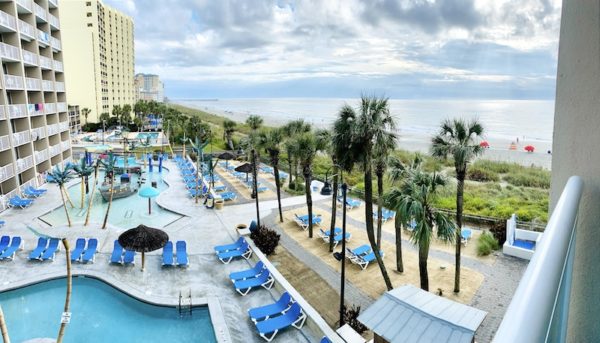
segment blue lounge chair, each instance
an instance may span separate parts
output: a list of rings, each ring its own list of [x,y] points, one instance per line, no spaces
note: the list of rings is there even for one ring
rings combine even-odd
[[[213,188],[215,192],[223,192],[227,190],[227,187],[224,185],[216,185],[218,186],[214,186]]]
[[[346,205],[348,209],[351,209],[359,207],[363,203],[359,200],[354,199],[350,198],[347,198],[346,201]]]
[[[304,230],[308,229],[309,225],[309,220],[308,215],[299,216],[295,213],[295,222]],[[313,215],[312,221],[313,225],[320,225],[320,224],[322,220],[320,216],[321,215]]]
[[[258,193],[266,192],[268,189],[268,187],[264,186],[260,186],[262,187],[258,187],[257,190]]]
[[[305,321],[306,317],[301,308],[296,302],[290,306],[289,311],[282,315],[277,317],[264,320],[256,323],[257,330],[260,336],[269,342],[273,340],[279,331],[293,325],[297,329],[301,329]]]
[[[81,256],[83,253],[85,249],[86,244],[86,240],[83,238],[78,238],[75,245],[75,249],[73,249],[71,253],[71,257],[70,257],[72,262],[79,261],[81,260]]]
[[[17,196],[13,196],[13,197],[9,199],[9,201],[8,206],[12,208],[17,207],[22,209],[30,206],[34,203],[32,199],[23,199]]]
[[[268,319],[274,316],[280,315],[286,312],[290,308],[290,304],[294,302],[288,292],[284,292],[281,296],[275,303],[267,305],[249,309],[248,312],[251,320],[255,323],[259,321]]]
[[[334,248],[344,239],[341,233],[334,236]],[[350,232],[346,232],[345,239],[347,241],[349,241],[351,237],[351,233]],[[325,243],[329,243],[329,236],[325,236],[327,237],[322,237]]]
[[[468,243],[472,236],[472,230],[469,228],[463,228],[461,231],[461,243],[467,246]]]
[[[226,251],[239,249],[242,245],[244,243],[246,243],[244,238],[240,237],[235,243],[231,244],[215,246],[214,249],[217,254],[221,252],[226,252]]]
[[[2,236],[0,239],[0,255],[9,245],[10,241],[10,237],[8,236]]]
[[[246,279],[258,277],[266,267],[265,267],[263,262],[262,261],[258,261],[253,268],[248,269],[246,270],[235,272],[230,273],[229,276],[232,281],[233,282]]]
[[[356,259],[351,261],[358,265],[363,270],[364,270],[368,267],[369,263],[375,261],[376,257],[374,252],[372,252],[366,255],[360,256]],[[384,252],[380,250],[381,259],[382,258],[384,257]]]
[[[268,269],[264,269],[262,273],[258,277],[242,280],[238,280],[233,282],[235,288],[237,292],[243,296],[247,295],[253,288],[261,286],[266,289],[270,289],[273,285],[275,281],[271,275]]]
[[[225,193],[221,193],[221,196],[224,201],[232,201],[236,199],[237,198],[237,194],[234,192],[223,192]]]
[[[346,257],[350,259],[351,260],[355,260],[361,257],[362,256],[369,254],[372,250],[370,246],[371,245],[365,244],[354,249],[346,248],[346,253],[347,251]]]
[[[40,260],[43,253],[46,250],[48,242],[48,239],[44,237],[40,237],[38,240],[37,246],[30,254],[28,258],[30,260]]]
[[[328,241],[331,230],[327,230],[325,231],[322,229],[318,229],[321,231],[317,234],[323,239]],[[335,227],[334,230],[334,235],[338,235],[341,234],[342,230],[341,228],[337,227]]]
[[[0,227],[3,227],[6,223],[6,221],[2,220],[0,220]]]
[[[173,243],[169,240],[163,248],[162,255],[163,260],[162,265],[165,266],[173,266],[174,264],[173,251]]]
[[[36,198],[42,195],[44,193],[40,193],[32,192],[27,188],[23,190],[23,195],[27,197],[28,198]]]
[[[21,237],[17,236],[15,236],[14,238],[13,236],[11,243],[3,252],[0,256],[0,260],[8,259],[10,260],[14,259],[14,256],[17,250],[21,249],[22,241]]]
[[[203,192],[201,188],[200,186],[197,191],[195,188],[188,189],[188,194],[189,192],[190,197],[194,197],[199,196],[197,197],[203,196]]]
[[[37,193],[35,194],[42,195],[44,194],[48,191],[45,189],[37,189],[31,186],[27,186],[29,187],[26,187],[26,190],[32,193]]]
[[[328,337],[324,336],[321,340],[320,343],[332,343],[330,339]]]
[[[246,242],[245,242],[237,249],[218,253],[217,255],[220,261],[226,264],[230,263],[233,258],[242,257],[246,259],[248,259],[252,254],[252,250]]]
[[[110,263],[115,263],[122,264],[123,262],[123,249],[121,245],[119,244],[118,240],[114,240],[114,246],[110,261]]]
[[[41,257],[41,260],[54,260],[56,252],[58,251],[59,245],[58,247],[59,241],[59,239],[54,238],[50,238],[48,246],[44,252]]]
[[[177,265],[181,267],[188,267],[189,265],[189,260],[187,255],[186,246],[186,242],[184,241],[177,241],[176,244],[176,257]]]
[[[385,222],[395,217],[395,212],[384,208],[382,210],[382,222]],[[378,217],[377,211],[374,211],[373,213],[373,217],[376,221]]]
[[[92,238],[88,240],[86,249],[81,257],[81,262],[86,263],[95,261],[95,255],[97,251],[97,248],[98,240],[94,238]]]
[[[135,258],[136,252],[131,250],[125,250],[125,252],[123,256],[123,264],[129,264],[134,265],[135,263]]]

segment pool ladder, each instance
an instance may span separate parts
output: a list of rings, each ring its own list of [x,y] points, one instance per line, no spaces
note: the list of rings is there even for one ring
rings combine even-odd
[[[188,300],[189,304],[188,305],[184,304],[184,301],[183,296],[181,290],[179,293],[179,300],[178,309],[180,317],[182,317],[185,315],[189,314],[190,316],[192,315],[193,307],[192,301],[191,288],[189,291]]]

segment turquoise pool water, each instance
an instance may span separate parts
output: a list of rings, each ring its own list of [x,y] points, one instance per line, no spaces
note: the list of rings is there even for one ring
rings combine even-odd
[[[159,133],[155,132],[146,132],[142,133],[138,133],[137,135],[137,139],[145,139],[149,138],[150,140],[155,142],[158,138],[159,137]]]
[[[67,326],[64,342],[108,343],[117,342],[206,342],[211,343],[216,341],[208,309],[204,307],[195,307],[191,316],[180,317],[177,309],[150,305],[132,298],[101,281],[95,279],[78,277],[73,279],[73,286],[71,302],[71,322]],[[58,331],[65,298],[66,279],[57,279],[11,291],[0,293],[0,302],[4,312],[11,341],[18,342],[35,338],[56,338]]]
[[[140,197],[137,193],[121,199],[114,199],[109,214],[108,223],[114,225],[125,228],[136,226],[142,224],[153,227],[163,227],[176,220],[183,217],[179,214],[166,210],[156,204],[155,198],[151,199],[152,214],[148,214],[148,199]],[[83,209],[81,207],[81,186],[78,184],[68,188],[69,195],[75,207],[67,206],[72,223],[84,223],[87,210],[88,201],[86,196]],[[102,169],[99,173],[99,181],[98,186],[94,195],[90,217],[90,222],[95,223],[102,223],[108,204],[102,197],[98,190],[104,177]],[[169,187],[163,180],[163,177],[170,172],[163,168],[162,173],[158,173],[158,167],[155,165],[152,173],[144,172],[141,177],[145,180],[142,185],[151,185],[152,181],[156,181],[158,190],[162,192]],[[40,217],[40,219],[48,223],[53,226],[63,226],[67,223],[64,209],[62,206]],[[138,188],[138,175],[132,174],[132,186]],[[94,180],[92,176],[89,181],[90,189],[90,194],[93,187]]]

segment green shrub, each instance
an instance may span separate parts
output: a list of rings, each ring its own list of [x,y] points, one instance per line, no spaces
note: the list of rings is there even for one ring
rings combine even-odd
[[[261,227],[251,232],[250,238],[252,239],[261,252],[267,256],[271,255],[275,250],[278,245],[280,239],[280,235],[275,231],[270,229],[263,225]]]
[[[491,170],[480,167],[475,165],[468,168],[467,173],[467,179],[470,180],[482,182],[499,182],[500,178],[497,173]]]
[[[516,163],[505,162],[501,162],[488,160],[478,160],[474,162],[470,167],[475,168],[483,169],[499,174],[504,174],[509,172],[512,170],[524,168]]]
[[[478,256],[485,256],[489,255],[492,251],[499,250],[500,246],[497,239],[494,236],[494,235],[487,231],[484,231],[480,236],[477,243],[477,252]]]
[[[548,189],[550,188],[550,172],[541,168],[529,167],[531,168],[524,168],[518,171],[512,172],[503,176],[503,180],[515,186],[530,187]]]

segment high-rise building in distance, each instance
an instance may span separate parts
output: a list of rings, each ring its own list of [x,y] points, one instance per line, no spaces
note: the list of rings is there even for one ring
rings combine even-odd
[[[146,74],[140,73],[135,75],[135,84],[137,95],[138,100],[164,102],[164,84],[160,79],[158,75],[150,74]]]
[[[134,24],[132,18],[104,4],[98,0],[61,0],[60,7],[63,18],[63,39],[65,50],[64,58],[67,77],[67,92],[69,96],[68,101],[70,105],[78,105],[80,109],[87,108],[91,110],[87,121],[94,122],[99,122],[99,118],[102,113],[111,113],[114,105],[122,106],[128,104],[132,106],[135,102],[134,73]]]
[[[61,37],[61,25],[57,0],[14,0],[0,2],[0,56],[3,72],[0,80],[0,211],[8,206],[10,198],[21,193],[28,186],[38,186],[47,179],[43,175],[54,166],[71,161],[72,157],[67,109]]]

